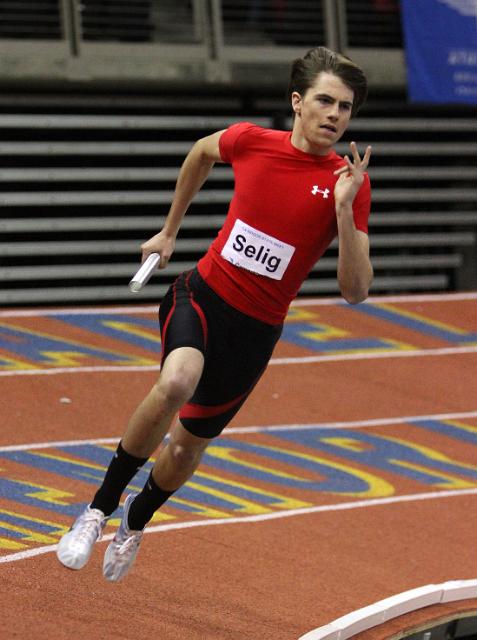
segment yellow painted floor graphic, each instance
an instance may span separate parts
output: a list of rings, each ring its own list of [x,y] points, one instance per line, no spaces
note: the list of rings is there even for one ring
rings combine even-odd
[[[366,428],[331,428],[327,425],[310,425],[256,429],[250,433],[224,435],[209,446],[201,466],[192,478],[154,518],[153,523],[244,517],[354,501],[370,500],[404,495],[477,489],[477,465],[469,464],[468,459],[477,460],[477,413],[471,420],[441,420],[428,416],[406,423],[406,438],[401,435],[403,425],[384,424]],[[0,555],[56,542],[86,503],[84,497],[93,493],[101,481],[114,449],[114,444],[86,443],[46,447],[5,447],[0,450]],[[137,491],[142,488],[151,467],[150,461],[133,479],[128,490]],[[116,526],[121,513],[120,508],[110,521],[111,530]]]
[[[0,317],[0,371],[8,372],[44,369],[113,366],[145,367],[158,365],[161,348],[156,309],[138,312],[120,308],[116,310],[65,311],[24,314],[11,312]],[[451,347],[477,347],[476,322],[467,317],[465,301],[454,303],[455,309],[452,322],[441,320],[439,304],[427,304],[424,308],[417,303],[365,303],[354,307],[338,303],[316,306],[295,306],[290,309],[282,335],[281,348],[298,347],[301,353],[326,354],[381,353]]]

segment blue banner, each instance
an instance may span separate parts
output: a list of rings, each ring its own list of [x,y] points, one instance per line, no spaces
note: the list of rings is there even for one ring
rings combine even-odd
[[[464,103],[477,104],[477,0],[401,0],[401,9],[406,53],[409,99],[414,102],[451,103]]]

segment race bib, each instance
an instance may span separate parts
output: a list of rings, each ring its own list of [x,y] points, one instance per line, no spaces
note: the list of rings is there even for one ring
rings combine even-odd
[[[221,252],[222,257],[237,266],[267,277],[277,280],[281,280],[287,268],[295,249],[292,245],[287,244],[248,225],[239,219],[237,219],[228,239]]]

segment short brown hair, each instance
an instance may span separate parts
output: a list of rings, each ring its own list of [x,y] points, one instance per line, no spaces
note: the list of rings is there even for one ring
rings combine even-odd
[[[296,59],[292,64],[288,92],[288,96],[291,101],[292,92],[298,92],[302,97],[313,84],[318,74],[322,72],[332,73],[340,78],[344,84],[350,88],[354,94],[352,116],[354,116],[366,100],[368,92],[368,85],[366,77],[362,69],[350,59],[342,54],[333,51],[323,46],[319,46],[310,50],[301,58]]]

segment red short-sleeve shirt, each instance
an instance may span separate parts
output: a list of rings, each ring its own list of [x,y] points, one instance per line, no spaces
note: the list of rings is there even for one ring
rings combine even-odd
[[[291,144],[291,132],[265,129],[249,123],[239,123],[228,128],[219,139],[221,158],[232,165],[235,178],[235,190],[224,225],[198,265],[199,272],[210,287],[232,306],[249,315],[270,324],[277,324],[283,321],[291,301],[295,298],[302,283],[314,265],[337,235],[337,228],[334,197],[334,187],[338,178],[332,174],[345,161],[333,151],[325,156],[310,155],[297,149]],[[353,203],[355,227],[367,234],[371,197],[369,177],[365,173],[365,180]]]

